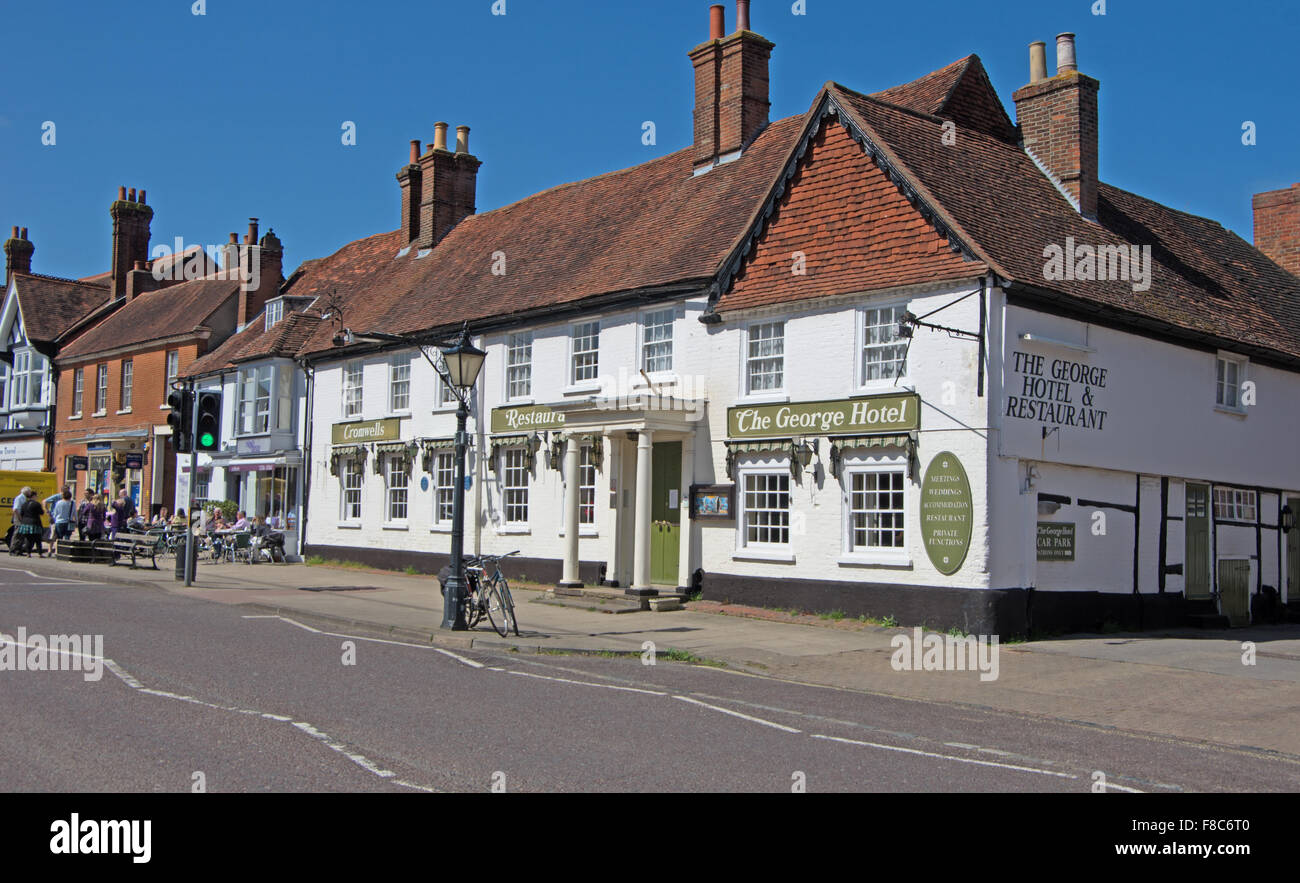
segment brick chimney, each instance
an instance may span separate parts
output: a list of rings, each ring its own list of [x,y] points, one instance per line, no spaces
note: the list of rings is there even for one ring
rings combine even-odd
[[[725,37],[725,8],[718,4],[710,8],[710,39],[688,53],[695,69],[694,164],[698,170],[745,149],[769,122],[769,61],[774,44],[750,30],[750,0],[737,0],[737,31]]]
[[[1300,276],[1300,183],[1296,183],[1289,188],[1257,194],[1253,197],[1255,246],[1277,264],[1294,275]]]
[[[1077,65],[1074,34],[1066,33],[1057,36],[1057,74],[1046,79],[1045,45],[1041,43],[1031,44],[1031,83],[1014,93],[1024,149],[1052,174],[1072,197],[1082,215],[1091,219],[1096,219],[1099,181],[1098,103],[1099,81],[1080,73]]]
[[[431,249],[458,224],[476,211],[476,181],[481,162],[469,152],[469,126],[458,126],[455,153],[448,149],[448,123],[435,123],[435,138],[426,154],[418,158],[421,201],[411,241],[420,249]],[[414,181],[410,181],[411,193],[415,194]]]
[[[144,189],[140,191],[138,201],[134,187],[128,192],[125,187],[119,187],[118,199],[111,204],[110,211],[113,222],[113,251],[111,271],[111,299],[116,300],[126,295],[127,276],[137,261],[147,261],[150,236],[150,225],[154,210],[146,205]]]
[[[129,301],[143,293],[160,289],[166,285],[166,281],[155,280],[147,262],[143,261],[135,261],[132,270],[128,271],[125,287],[125,297]]]
[[[419,236],[420,228],[420,214],[422,198],[422,168],[420,164],[421,142],[417,139],[410,142],[410,162],[397,173],[401,194],[401,216],[402,242],[403,246],[411,245]]]
[[[237,327],[242,328],[261,313],[267,301],[278,296],[284,280],[282,272],[283,258],[283,245],[272,229],[258,241],[258,218],[251,218],[242,256],[241,266],[251,267],[253,261],[257,261],[258,275],[255,288],[252,279],[240,290],[237,317]]]
[[[13,226],[11,238],[5,242],[4,249],[6,260],[6,288],[15,273],[30,274],[34,246],[28,239],[27,228],[21,228]]]

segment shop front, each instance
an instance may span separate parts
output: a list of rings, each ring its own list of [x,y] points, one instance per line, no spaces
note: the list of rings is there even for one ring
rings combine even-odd
[[[115,499],[121,490],[126,489],[137,510],[145,514],[152,500],[143,478],[149,463],[148,437],[144,432],[114,438],[85,441],[83,447],[72,443],[65,447],[61,467],[63,480],[73,486],[75,497],[79,499],[85,490],[109,495],[110,499]]]
[[[296,450],[276,454],[223,457],[200,457],[195,493],[195,507],[205,507],[225,501],[232,502],[251,519],[255,517],[263,518],[271,529],[284,532],[286,554],[300,556],[301,488],[302,457]],[[182,463],[180,467],[184,485],[188,484],[188,464]],[[185,506],[178,490],[178,505]]]

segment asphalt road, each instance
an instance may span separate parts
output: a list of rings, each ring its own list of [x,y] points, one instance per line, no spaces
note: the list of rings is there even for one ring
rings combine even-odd
[[[649,667],[637,660],[454,651],[323,632],[302,624],[154,591],[34,576],[10,561],[0,566],[0,632],[15,638],[21,626],[29,636],[102,635],[103,677],[89,682],[81,671],[0,671],[0,700],[6,736],[0,740],[0,789],[7,791],[179,792],[201,782],[208,792],[307,791],[766,791],[945,792],[1090,792],[1102,772],[1110,791],[1300,791],[1300,759],[1120,733],[1092,726],[799,684],[664,661]],[[94,668],[94,653],[75,664]]]

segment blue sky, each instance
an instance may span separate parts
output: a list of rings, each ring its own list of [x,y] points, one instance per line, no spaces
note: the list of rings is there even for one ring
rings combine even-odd
[[[484,163],[477,188],[481,212],[549,187],[646,161],[689,145],[693,94],[688,50],[707,38],[708,0],[505,0],[506,16],[492,15],[493,0],[204,0],[206,16],[193,15],[193,0],[44,0],[36,3],[1,0],[7,38],[0,59],[0,232],[26,225],[36,246],[34,271],[81,277],[108,269],[111,253],[109,207],[119,185],[146,189],[154,209],[153,242],[221,243],[256,215],[284,240],[287,270],[360,237],[399,226],[398,168],[405,163],[410,139],[431,140],[436,120],[472,126],[471,149]],[[1300,38],[1300,6],[1292,0],[1105,0],[1106,16],[1093,15],[1094,0],[1006,0],[1002,2],[805,0],[806,15],[793,15],[793,0],[753,0],[753,28],[776,43],[772,64],[772,119],[804,112],[827,79],[869,92],[906,82],[973,52],[980,55],[1013,119],[1010,94],[1028,81],[1028,43],[1076,31],[1080,70],[1101,80],[1101,175],[1108,182],[1222,223],[1251,239],[1251,195],[1300,181],[1300,103],[1295,96],[1294,53]],[[1257,124],[1257,146],[1241,144],[1242,123]],[[343,122],[356,122],[357,146],[341,144]],[[641,144],[644,121],[657,123],[657,145]],[[55,122],[55,145],[41,145],[44,122]],[[728,32],[734,28],[734,2],[726,0]]]

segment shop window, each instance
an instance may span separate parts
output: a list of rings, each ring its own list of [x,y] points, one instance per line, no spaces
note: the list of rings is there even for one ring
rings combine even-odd
[[[742,473],[743,487],[741,506],[742,545],[747,548],[788,547],[790,543],[790,475],[788,469],[783,471],[747,471]]]
[[[643,321],[642,368],[648,373],[664,373],[673,371],[673,328],[675,308],[670,307],[665,309],[645,314]]]
[[[906,341],[898,337],[898,325],[905,313],[905,306],[899,306],[864,309],[861,314],[861,352],[859,385],[863,386],[885,380],[891,380],[905,376]]]
[[[388,463],[387,500],[387,521],[392,522],[406,522],[408,515],[408,503],[409,475],[405,462],[397,457],[390,457]]]
[[[1215,487],[1214,492],[1215,520],[1226,521],[1254,522],[1257,518],[1257,495],[1255,491]]]
[[[435,464],[434,521],[435,525],[448,528],[452,525],[454,504],[455,458],[453,453],[439,453]]]
[[[352,459],[341,464],[342,504],[341,518],[345,521],[360,521],[362,516],[363,461]]]
[[[108,377],[108,364],[101,364],[97,366],[97,384],[95,410],[97,414],[101,414],[106,413],[107,407]]]
[[[502,451],[502,490],[504,517],[507,525],[523,525],[529,522],[529,489],[531,452],[525,448],[510,448]]]
[[[591,526],[595,524],[596,480],[596,470],[593,445],[583,445],[580,452],[579,473],[579,526]]]
[[[752,325],[749,329],[746,365],[747,369],[747,392],[751,394],[778,391],[784,388],[784,322],[770,322]]]
[[[572,328],[572,349],[571,384],[575,385],[597,381],[599,368],[599,346],[600,324],[597,320],[576,325]]]
[[[390,392],[389,413],[410,411],[410,382],[412,357],[407,354],[393,356],[389,366],[390,380],[389,388]]]
[[[237,405],[237,434],[244,435],[266,433],[270,430],[271,376],[272,370],[269,365],[256,368],[246,369],[239,371]]]
[[[363,408],[363,365],[359,361],[346,364],[343,375],[342,397],[342,410],[344,418],[361,417]]]
[[[1245,381],[1245,360],[1222,355],[1217,358],[1216,381],[1216,404],[1221,407],[1234,410],[1242,410],[1241,397],[1241,386]]]
[[[848,489],[848,522],[847,553],[901,552],[905,549],[906,537],[906,471],[901,468],[869,468],[846,470]]]
[[[83,407],[84,387],[84,368],[76,368],[74,374],[74,385],[72,403],[72,416],[81,416]]]
[[[510,335],[507,350],[507,367],[506,378],[508,399],[526,398],[531,395],[532,332],[522,332]]]
[[[122,362],[121,373],[120,402],[120,410],[127,411],[132,409],[133,389],[133,360],[128,359]]]

